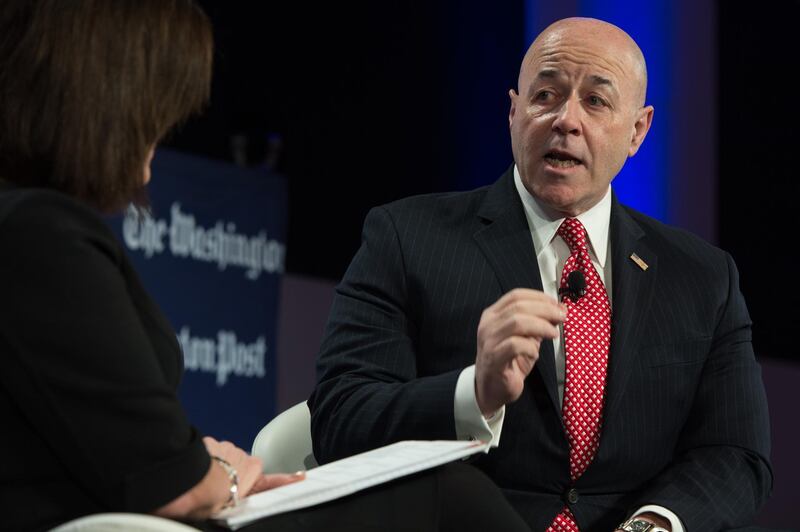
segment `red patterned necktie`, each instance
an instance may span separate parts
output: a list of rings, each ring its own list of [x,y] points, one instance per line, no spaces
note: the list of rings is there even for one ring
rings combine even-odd
[[[574,218],[566,218],[556,233],[569,245],[571,253],[565,264],[561,279],[561,288],[566,290],[568,274],[577,269],[583,273],[586,283],[585,295],[572,300],[573,295],[567,295],[564,299],[568,306],[568,314],[564,326],[564,338],[566,361],[566,378],[563,403],[563,416],[569,444],[570,474],[573,483],[582,475],[595,456],[598,448],[602,423],[608,355],[610,344],[611,310],[605,287],[591,261],[588,250],[585,230],[580,221]],[[546,532],[575,532],[579,531],[569,507],[565,506]]]

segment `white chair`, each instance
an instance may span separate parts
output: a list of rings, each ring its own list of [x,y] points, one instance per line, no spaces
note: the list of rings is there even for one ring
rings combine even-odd
[[[263,472],[268,473],[291,473],[302,470],[312,469],[318,465],[313,455],[310,427],[310,414],[305,401],[295,405],[278,415],[264,427],[260,431],[254,441],[251,454],[260,458],[263,463]]]
[[[163,518],[144,514],[124,513],[101,513],[78,518],[54,528],[51,532],[198,532],[198,529],[189,526],[178,522]]]

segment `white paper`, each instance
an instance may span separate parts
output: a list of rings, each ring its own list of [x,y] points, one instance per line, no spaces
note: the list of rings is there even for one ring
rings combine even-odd
[[[223,511],[214,518],[219,524],[235,530],[261,518],[327,502],[391,480],[463,458],[481,451],[487,452],[490,444],[478,441],[403,441],[356,455],[309,470],[304,480],[247,497],[236,507]]]

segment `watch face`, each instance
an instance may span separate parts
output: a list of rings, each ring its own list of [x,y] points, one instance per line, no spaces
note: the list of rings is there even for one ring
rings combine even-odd
[[[636,520],[631,522],[628,528],[629,532],[647,532],[653,525],[649,522],[642,520]]]

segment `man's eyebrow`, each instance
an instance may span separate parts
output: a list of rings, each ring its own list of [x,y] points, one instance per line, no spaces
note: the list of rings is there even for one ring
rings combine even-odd
[[[562,73],[556,69],[543,69],[538,72],[537,78],[544,79],[554,79],[558,77]]]
[[[554,80],[565,77],[565,74],[561,70],[554,68],[545,68],[536,73],[536,77],[532,82],[528,90],[533,90],[537,80]],[[617,91],[617,87],[611,79],[595,74],[594,74],[587,77],[592,86],[604,86],[616,93]]]
[[[563,74],[560,70],[552,68],[549,68],[538,71],[535,78],[531,82],[528,88],[529,93],[533,92],[536,85],[537,81],[544,80],[554,80],[560,77],[563,77]]]
[[[614,89],[614,84],[610,79],[597,75],[591,75],[590,78],[593,85],[606,85]]]

